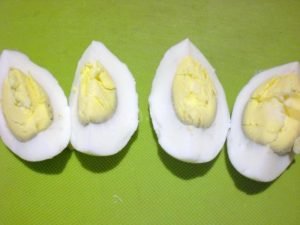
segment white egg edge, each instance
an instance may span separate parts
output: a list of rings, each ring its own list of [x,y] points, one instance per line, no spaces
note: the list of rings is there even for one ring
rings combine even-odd
[[[214,70],[206,58],[200,51],[188,38],[171,47],[167,52],[166,52],[157,69],[152,85],[151,93],[149,99],[149,108],[152,121],[153,127],[157,135],[159,144],[168,154],[181,161],[192,163],[202,163],[210,161],[216,157],[224,145],[230,125],[230,116],[225,93],[221,84],[216,75]],[[177,117],[173,106],[171,94],[172,83],[177,67],[172,65],[177,65],[185,55],[190,55],[197,59],[207,70],[216,87],[217,95],[217,110],[215,119],[211,126],[205,129],[183,124]],[[179,140],[180,144],[175,142]],[[217,128],[218,132],[215,132]]]
[[[72,145],[76,150],[87,154],[99,156],[106,156],[115,154],[123,149],[127,144],[138,127],[138,96],[136,92],[135,81],[126,64],[122,63],[103,43],[97,41],[93,41],[84,52],[78,63],[69,100],[70,104],[72,125],[71,142]],[[112,117],[103,123],[97,124],[89,124],[85,126],[81,124],[78,118],[77,109],[78,93],[80,82],[80,70],[86,63],[95,60],[99,60],[102,65],[104,66],[111,76],[116,86],[118,102],[116,110]]]
[[[10,67],[18,68],[23,72],[27,74],[30,72],[31,76],[40,84],[47,94],[53,111],[53,117],[54,119],[50,126],[45,130],[41,132],[27,142],[22,142],[15,138],[15,137],[7,126],[1,107],[0,120],[0,131],[3,142],[9,147],[9,149],[21,158],[28,161],[40,161],[52,158],[57,155],[65,149],[69,142],[70,136],[70,122],[69,109],[66,96],[57,81],[51,73],[45,69],[35,64],[24,54],[16,51],[8,50],[3,50],[0,60],[0,88],[1,86],[0,97],[2,102],[2,90],[3,82],[8,73]]]
[[[269,182],[274,180],[282,174],[290,164],[293,161],[294,155],[293,153],[285,155],[279,155],[273,152],[271,148],[267,146],[258,144],[252,141],[245,136],[241,126],[243,111],[249,98],[255,89],[261,84],[272,77],[279,76],[283,74],[292,73],[300,74],[300,66],[299,62],[294,62],[275,67],[256,74],[241,90],[236,99],[233,110],[231,120],[231,128],[228,135],[227,142],[229,160],[237,171],[243,175],[251,179],[262,182]]]

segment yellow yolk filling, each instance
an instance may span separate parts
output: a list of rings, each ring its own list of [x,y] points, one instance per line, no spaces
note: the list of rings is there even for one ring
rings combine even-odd
[[[243,118],[243,129],[245,134],[254,141],[260,144],[269,145],[275,153],[282,154],[293,151],[299,154],[300,150],[300,79],[299,75],[293,74],[288,74],[286,75],[277,76],[266,81],[255,90],[245,108]]]
[[[173,103],[177,117],[181,120],[183,124],[192,125],[198,127],[206,128],[210,126],[214,120],[216,113],[217,104],[216,91],[213,82],[209,76],[206,70],[197,60],[190,56],[186,56],[180,63],[178,67],[173,81],[172,92]]]
[[[49,101],[48,97],[45,92],[39,84],[34,80],[32,76],[25,75],[18,69],[13,68],[10,69],[7,77],[4,81],[2,91],[2,105],[4,116],[6,120],[8,126],[11,131],[16,138],[21,141],[26,141],[30,139],[36,135],[41,131],[47,129],[50,125],[53,119],[52,110]]]
[[[105,121],[111,117],[116,110],[117,102],[116,88],[114,83],[108,72],[106,70],[99,62],[94,63],[87,63],[81,71],[80,82],[79,94],[78,99],[78,113],[80,122],[84,125],[91,123],[100,123]]]

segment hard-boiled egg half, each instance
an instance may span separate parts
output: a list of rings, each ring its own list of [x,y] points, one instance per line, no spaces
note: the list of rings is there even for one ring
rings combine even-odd
[[[135,86],[135,81],[127,66],[123,63],[114,55],[100,42],[93,41],[85,51],[78,63],[69,100],[70,104],[72,129],[71,138],[71,144],[78,151],[92,155],[106,156],[114,154],[120,151],[126,145],[137,128],[138,124],[138,99]]]
[[[244,87],[239,94],[237,98],[233,109],[231,130],[227,141],[229,158],[235,169],[245,176],[256,181],[268,182],[277,178],[290,164],[293,160],[295,153],[300,153],[300,65],[297,61],[261,72],[254,76]]]
[[[194,46],[190,40],[186,39],[172,47],[166,52],[157,70],[153,81],[151,93],[149,98],[150,112],[154,129],[157,135],[159,143],[168,154],[182,161],[194,163],[200,163],[207,162],[215,158],[222,148],[224,144],[230,124],[230,118],[227,104],[225,94],[221,85],[213,68],[203,54]]]
[[[9,148],[13,152],[24,160],[33,161],[39,161],[51,158],[58,154],[68,145],[70,137],[70,122],[69,109],[66,98],[63,91],[56,80],[50,72],[31,62],[29,58],[23,54],[16,51],[4,50],[0,58],[0,100],[1,104],[0,123],[0,131],[2,140]]]

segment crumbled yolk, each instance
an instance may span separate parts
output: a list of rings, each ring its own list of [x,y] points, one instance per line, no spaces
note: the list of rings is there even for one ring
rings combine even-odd
[[[14,68],[11,68],[6,79],[4,81],[2,91],[2,105],[4,116],[6,120],[8,126],[11,131],[16,138],[21,141],[26,141],[32,138],[40,132],[48,128],[50,125],[53,119],[52,109],[51,108],[48,97],[45,92],[39,84],[34,80],[32,76],[26,75],[19,70]]]
[[[279,154],[284,154],[292,151],[296,152],[300,152],[300,77],[295,74],[287,74],[284,75],[273,77],[262,84],[254,91],[245,108],[243,118],[243,129],[245,134],[251,139],[260,144],[269,145],[273,151]]]
[[[78,103],[78,113],[80,122],[84,125],[91,123],[100,123],[105,121],[111,117],[116,110],[117,102],[116,88],[114,83],[108,72],[106,70],[98,61],[94,63],[88,63],[83,67],[81,71],[79,92]]]
[[[190,56],[186,56],[188,57],[183,58],[178,67],[173,81],[172,92],[173,103],[177,117],[185,124],[190,125],[197,127],[207,128],[211,125],[214,120],[216,113],[217,104],[216,91],[213,82],[209,76],[206,70],[197,60]]]

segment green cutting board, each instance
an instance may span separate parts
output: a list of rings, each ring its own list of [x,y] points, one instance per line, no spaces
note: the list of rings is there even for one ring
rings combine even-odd
[[[89,225],[104,224],[140,225],[153,224],[182,224],[186,225],[205,224],[300,224],[300,160],[299,156],[284,174],[274,182],[266,184],[252,181],[239,175],[229,163],[225,147],[213,162],[200,165],[187,164],[176,160],[167,155],[159,146],[151,125],[148,109],[148,98],[156,69],[166,50],[176,43],[188,37],[199,47],[215,68],[226,93],[229,106],[231,111],[238,92],[255,73],[261,70],[293,61],[300,61],[300,0],[260,0],[168,1],[38,1],[1,1],[0,3],[0,51],[4,49],[15,49],[26,54],[35,62],[51,71],[64,89],[66,95],[69,95],[75,69],[80,56],[92,40],[98,40],[102,42],[128,66],[136,80],[140,111],[140,121],[138,130],[126,148],[117,155],[109,157],[92,157],[74,151],[69,148],[53,159],[47,161],[34,163],[23,161],[14,155],[0,141],[0,224],[6,225],[85,224]]]

